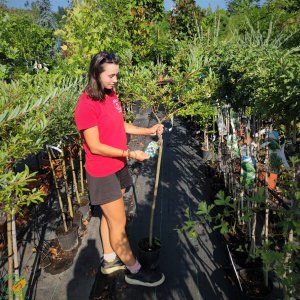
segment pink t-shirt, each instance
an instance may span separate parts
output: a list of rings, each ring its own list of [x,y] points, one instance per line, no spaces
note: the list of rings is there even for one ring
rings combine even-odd
[[[85,167],[88,174],[97,177],[103,177],[115,173],[124,167],[126,163],[126,158],[118,157],[108,157],[91,153],[91,152],[83,136],[82,131],[86,129],[98,126],[99,135],[99,139],[101,143],[120,149],[125,150],[127,149],[127,140],[125,131],[123,114],[121,105],[115,92],[113,92],[105,97],[104,101],[96,101],[91,98],[84,91],[78,101],[75,111],[75,121],[77,128],[81,133],[83,139],[84,147],[86,154],[86,160]]]

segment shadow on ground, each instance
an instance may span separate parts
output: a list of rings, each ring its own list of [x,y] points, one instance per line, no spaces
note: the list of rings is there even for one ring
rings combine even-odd
[[[148,288],[136,286],[129,286],[125,284],[122,272],[106,277],[98,272],[93,288],[90,295],[90,299],[166,299],[170,300],[199,299],[237,299],[238,293],[236,286],[227,279],[227,274],[223,267],[227,262],[226,250],[218,233],[214,232],[208,224],[199,223],[196,229],[200,235],[195,239],[190,239],[186,233],[179,234],[177,229],[181,228],[186,220],[185,213],[187,207],[192,213],[197,208],[198,202],[202,200],[210,202],[213,194],[210,183],[211,179],[206,176],[205,166],[199,155],[199,149],[190,146],[189,141],[190,137],[187,133],[184,124],[177,120],[172,131],[167,131],[164,137],[164,148],[161,169],[160,180],[154,224],[154,235],[161,240],[162,247],[160,255],[160,269],[164,272],[166,279],[164,284],[156,288]],[[146,162],[142,165],[140,174],[135,186],[137,203],[134,217],[127,227],[128,236],[135,254],[138,255],[137,245],[139,240],[148,236],[149,219],[153,196],[156,162],[155,158]]]

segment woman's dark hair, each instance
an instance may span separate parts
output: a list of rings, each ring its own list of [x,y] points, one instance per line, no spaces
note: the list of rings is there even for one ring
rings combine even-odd
[[[108,94],[113,90],[106,90],[102,85],[99,79],[100,75],[104,70],[103,65],[104,63],[119,64],[119,60],[117,56],[113,53],[103,52],[97,53],[99,54],[94,55],[91,61],[88,74],[88,84],[85,90],[86,90],[87,95],[93,99],[94,100],[102,100],[104,99],[106,94]]]

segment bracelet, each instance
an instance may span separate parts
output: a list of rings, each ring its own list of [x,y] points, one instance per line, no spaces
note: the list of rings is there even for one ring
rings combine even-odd
[[[127,149],[127,158],[130,159],[130,149]]]
[[[124,157],[124,154],[125,150],[123,150],[122,153],[121,157]]]

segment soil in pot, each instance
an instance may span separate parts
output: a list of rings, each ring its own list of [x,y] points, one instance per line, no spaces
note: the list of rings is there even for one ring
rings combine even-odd
[[[242,293],[249,299],[263,299],[269,295],[272,291],[273,287],[271,280],[269,280],[269,286],[267,287],[265,286],[264,281],[264,276],[262,268],[246,268],[238,271],[243,290]]]
[[[161,247],[161,245],[160,241],[156,238],[153,239],[152,245],[150,248],[149,243],[149,238],[144,238],[138,242],[139,252],[139,260],[142,266],[149,269],[153,269],[152,270],[157,268],[159,263],[159,255]]]
[[[61,249],[65,251],[70,251],[77,247],[78,243],[78,226],[74,224],[71,226],[70,226],[67,232],[65,232],[63,226],[57,228],[56,233]]]

